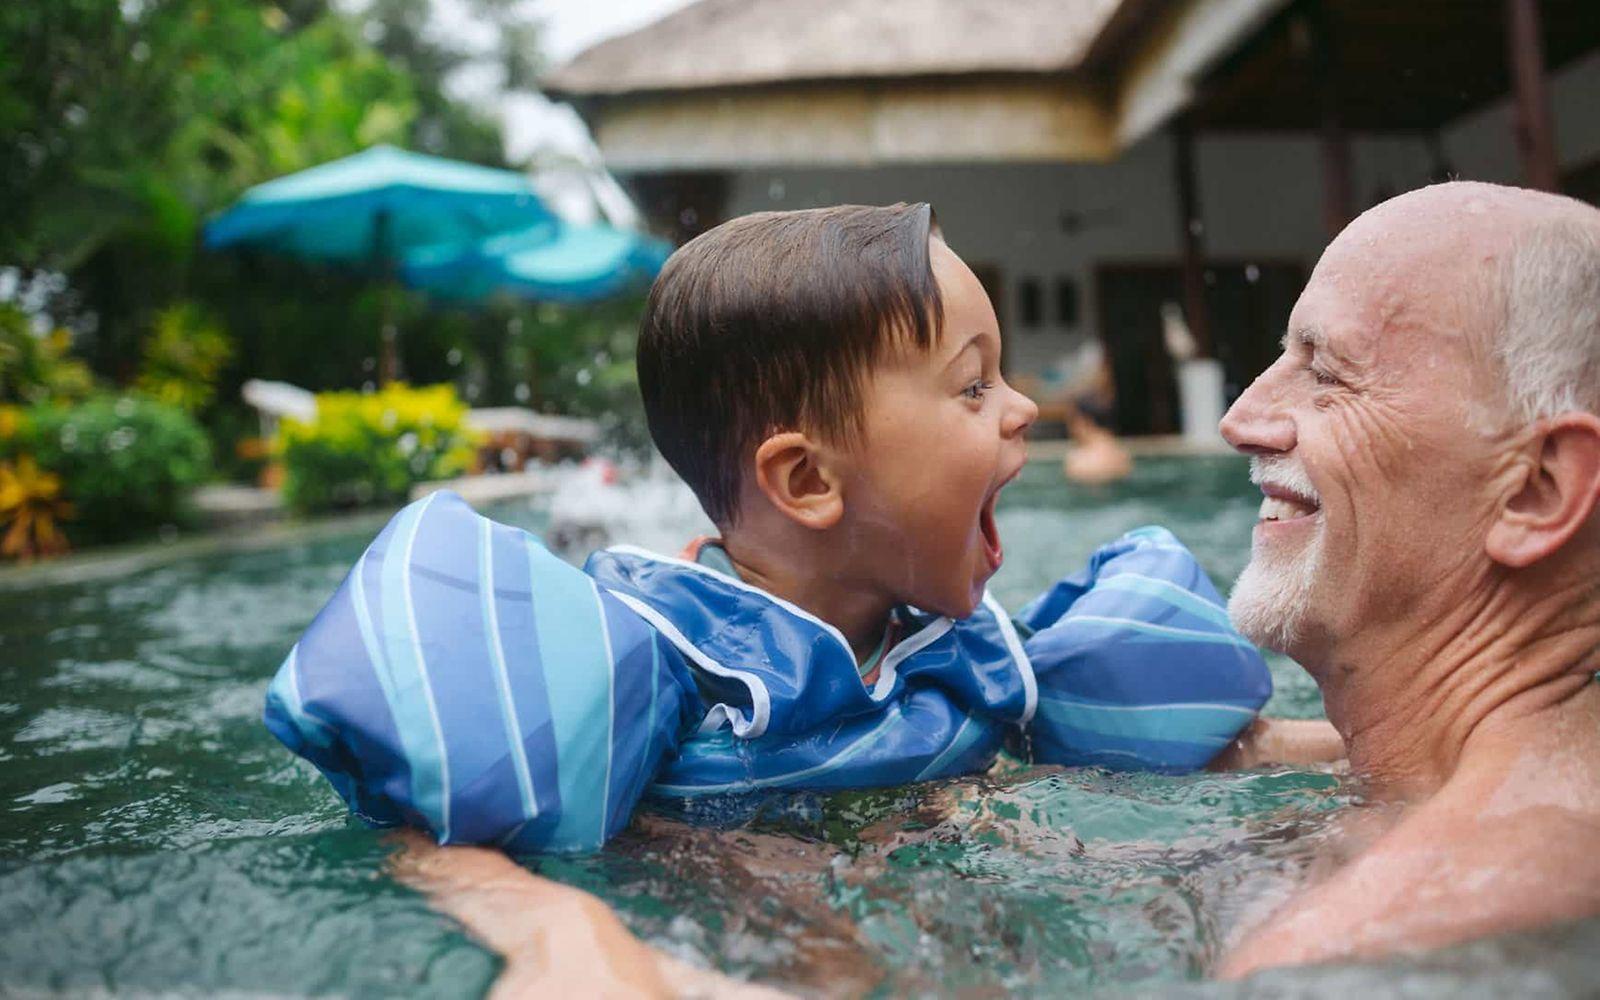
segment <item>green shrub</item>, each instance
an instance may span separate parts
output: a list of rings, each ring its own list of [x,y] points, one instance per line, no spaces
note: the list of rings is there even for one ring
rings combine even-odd
[[[284,495],[290,507],[303,512],[405,501],[414,483],[462,474],[472,465],[477,435],[465,425],[466,408],[450,384],[416,388],[395,382],[377,393],[338,392],[318,394],[316,418],[307,424],[287,418],[281,422],[275,446],[285,466]]]
[[[33,456],[40,468],[60,477],[64,497],[72,506],[72,517],[65,527],[74,543],[108,541],[130,537],[184,519],[189,491],[209,476],[209,446],[203,430],[184,411],[141,396],[104,394],[75,405],[43,404],[26,411],[14,436],[5,442],[7,451]]]

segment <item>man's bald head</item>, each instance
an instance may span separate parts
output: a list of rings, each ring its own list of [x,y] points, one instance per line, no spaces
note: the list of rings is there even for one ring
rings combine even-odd
[[[1479,182],[1450,182],[1408,192],[1375,207],[1353,222],[1330,247],[1324,264],[1359,258],[1369,276],[1379,273],[1405,288],[1404,302],[1428,313],[1442,337],[1465,337],[1462,346],[1495,377],[1501,419],[1523,422],[1572,410],[1600,413],[1600,210],[1569,197]]]

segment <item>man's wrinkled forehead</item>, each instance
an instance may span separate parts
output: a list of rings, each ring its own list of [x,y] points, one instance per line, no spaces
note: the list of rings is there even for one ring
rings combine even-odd
[[[1501,290],[1500,269],[1510,244],[1510,228],[1490,200],[1465,197],[1406,197],[1383,204],[1359,217],[1334,240],[1318,263],[1291,320],[1291,328],[1315,329],[1351,358],[1375,363],[1387,356],[1411,356],[1417,351],[1447,351],[1454,345],[1476,355],[1498,324]]]

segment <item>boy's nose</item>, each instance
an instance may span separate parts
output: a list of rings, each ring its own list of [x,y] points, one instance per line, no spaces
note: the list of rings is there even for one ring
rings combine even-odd
[[[1006,436],[1016,436],[1026,431],[1037,419],[1039,412],[1037,404],[1030,398],[1007,384],[1006,388],[1009,392],[1011,405],[1007,408],[1003,431]]]

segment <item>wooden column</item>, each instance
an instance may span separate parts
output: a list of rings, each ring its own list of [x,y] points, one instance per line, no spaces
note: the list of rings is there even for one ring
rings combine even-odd
[[[1179,117],[1173,125],[1174,153],[1174,174],[1179,226],[1184,314],[1200,357],[1213,357],[1215,353],[1211,334],[1204,276],[1204,226],[1198,196],[1192,126],[1186,117]]]
[[[1559,178],[1552,118],[1545,78],[1539,14],[1536,0],[1506,0],[1509,58],[1514,98],[1514,126],[1515,138],[1522,160],[1524,181],[1530,187],[1554,192],[1559,190]]]
[[[1309,35],[1312,79],[1319,102],[1322,169],[1324,185],[1323,218],[1325,231],[1330,239],[1343,229],[1354,216],[1354,198],[1349,138],[1344,126],[1340,99],[1336,39],[1325,3],[1318,1],[1306,5],[1306,23]]]

